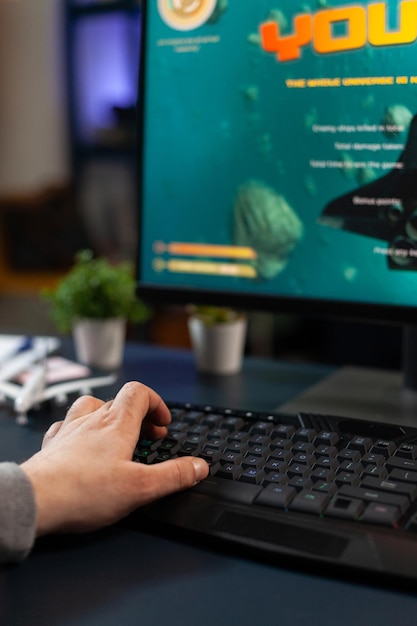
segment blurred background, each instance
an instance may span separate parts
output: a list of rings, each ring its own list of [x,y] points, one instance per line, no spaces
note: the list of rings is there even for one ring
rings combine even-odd
[[[134,260],[136,242],[134,184],[134,116],[140,40],[139,3],[131,0],[118,2],[61,0],[1,0],[0,6],[0,324],[3,331],[30,327],[35,332],[52,331],[45,306],[38,296],[41,288],[54,285],[73,263],[75,251],[90,246],[96,253],[116,260]]]
[[[39,297],[41,288],[54,285],[71,265],[77,250],[85,246],[115,261],[135,259],[136,242],[135,159],[134,133],[140,34],[140,0],[0,0],[0,332],[55,333],[47,306]],[[251,314],[247,351],[253,355],[328,362],[398,367],[400,362],[400,329],[311,319],[306,309],[304,317],[259,313]],[[185,310],[167,305],[156,310],[145,333],[138,338],[168,346],[189,347]],[[132,339],[137,338],[137,329],[130,329]]]

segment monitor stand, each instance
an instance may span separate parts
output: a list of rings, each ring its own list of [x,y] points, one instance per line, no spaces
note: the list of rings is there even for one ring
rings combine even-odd
[[[340,368],[283,405],[278,407],[279,411],[298,412],[310,412],[382,421],[417,427],[417,332],[415,326],[408,326],[404,329],[403,338],[403,371],[382,370],[370,368],[347,366]]]

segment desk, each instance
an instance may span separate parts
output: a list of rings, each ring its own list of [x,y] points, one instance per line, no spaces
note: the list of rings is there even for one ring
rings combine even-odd
[[[0,570],[0,625],[5,626],[138,626],[146,625],[205,626],[236,624],[247,626],[258,624],[338,626],[366,625],[391,626],[399,622],[402,626],[415,625],[417,621],[417,596],[323,577],[273,566],[238,556],[152,535],[119,523],[110,529],[79,537],[48,538],[39,543],[31,556],[20,565]],[[191,353],[131,344],[127,346],[121,380],[138,379],[152,386],[166,398],[265,410],[284,403],[329,373],[330,368],[298,365],[248,359],[241,374],[222,378],[199,376],[195,371]],[[0,412],[0,460],[20,460],[38,449],[44,431],[49,422],[61,416],[54,408],[53,413],[41,412],[31,426],[20,428],[6,411]],[[109,397],[106,389],[101,397]]]

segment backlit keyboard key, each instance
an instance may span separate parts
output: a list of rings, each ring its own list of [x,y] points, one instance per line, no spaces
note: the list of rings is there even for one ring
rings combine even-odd
[[[306,512],[318,515],[322,514],[330,498],[329,494],[323,493],[319,493],[318,491],[306,490],[298,493],[289,505],[289,510],[296,510],[302,512]]]

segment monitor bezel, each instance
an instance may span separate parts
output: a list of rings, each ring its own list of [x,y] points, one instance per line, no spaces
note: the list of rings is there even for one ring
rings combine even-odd
[[[267,312],[278,314],[292,314],[303,317],[309,317],[332,318],[347,321],[376,323],[416,325],[417,312],[415,308],[372,304],[361,302],[354,302],[333,300],[301,298],[281,296],[269,296],[248,293],[224,291],[220,290],[213,291],[194,288],[181,288],[158,284],[150,284],[140,281],[140,263],[137,264],[137,271],[136,294],[142,299],[152,304],[159,305],[163,304],[194,305],[208,305],[229,307],[248,312],[252,311]]]

